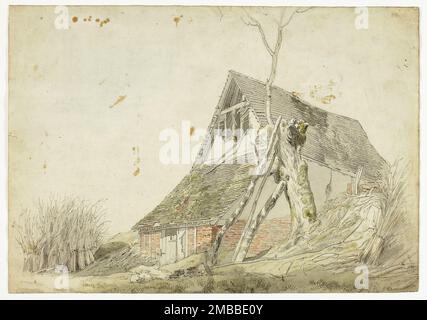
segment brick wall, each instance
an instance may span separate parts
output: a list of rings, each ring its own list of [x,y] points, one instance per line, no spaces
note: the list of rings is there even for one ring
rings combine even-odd
[[[197,249],[196,248],[197,253],[203,252],[207,250],[211,245],[213,240],[212,235],[212,231],[213,227],[211,226],[198,226],[197,229],[196,233],[196,237]]]
[[[257,254],[265,250],[269,249],[280,241],[286,240],[289,234],[290,230],[290,219],[280,218],[275,218],[277,219],[266,220],[262,223],[259,229],[252,242],[248,252],[248,256],[252,256]]]
[[[253,256],[274,246],[278,241],[285,240],[289,233],[290,229],[290,220],[287,218],[274,218],[276,219],[265,220],[261,225],[251,244],[248,252],[248,256]],[[210,248],[221,226],[200,226],[196,227],[187,227],[187,249],[188,255],[203,252]],[[150,256],[154,258],[158,258],[160,251],[160,242],[161,232],[140,233],[140,242],[141,252],[143,255]],[[234,250],[240,238],[246,224],[246,220],[238,220],[226,233],[222,241],[221,248],[228,250]],[[196,247],[194,242],[196,240]]]
[[[290,218],[276,218],[274,219],[266,220],[261,224],[249,248],[248,256],[253,256],[261,252],[270,248],[279,241],[286,239],[290,231]],[[226,233],[222,242],[221,247],[227,250],[234,250],[240,238],[246,224],[246,220],[238,220]]]
[[[187,249],[188,255],[191,255],[195,253],[195,228],[193,227],[188,227],[187,230]]]
[[[225,249],[230,250],[235,248],[241,236],[243,230],[246,224],[246,220],[237,220],[229,229],[225,234],[221,244],[221,247]]]
[[[148,234],[141,232],[139,233],[140,241],[140,251],[142,255],[146,255],[148,254],[148,250],[149,244],[148,242],[149,234]]]
[[[151,257],[158,257],[160,254],[160,242],[161,232],[155,232],[150,234],[151,238]]]
[[[140,250],[142,255],[151,257],[156,258],[160,255],[160,237],[161,233],[160,232],[156,232],[146,233],[141,232],[139,236],[140,236]]]
[[[213,226],[212,229],[212,244],[213,242],[216,238],[217,235],[220,230],[221,230],[222,226]]]

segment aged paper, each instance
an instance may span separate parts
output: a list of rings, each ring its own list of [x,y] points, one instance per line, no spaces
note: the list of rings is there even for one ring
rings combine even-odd
[[[89,292],[166,293],[311,292],[404,292],[418,290],[419,79],[419,13],[417,8],[263,7],[47,6],[11,6],[9,14],[8,144],[9,170],[9,292]]]

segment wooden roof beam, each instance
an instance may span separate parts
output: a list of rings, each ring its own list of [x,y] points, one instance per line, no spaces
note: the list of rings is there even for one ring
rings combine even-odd
[[[245,101],[238,103],[233,106],[230,107],[221,111],[221,115],[224,114],[228,113],[237,109],[248,106],[250,104],[246,101]]]

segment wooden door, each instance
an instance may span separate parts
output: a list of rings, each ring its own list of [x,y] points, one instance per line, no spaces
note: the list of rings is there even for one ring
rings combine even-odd
[[[179,228],[177,232],[177,260],[180,260],[186,257],[187,238],[186,229],[184,228]]]
[[[161,243],[161,247],[160,264],[163,265],[173,263],[177,261],[177,229],[167,229],[162,231]]]

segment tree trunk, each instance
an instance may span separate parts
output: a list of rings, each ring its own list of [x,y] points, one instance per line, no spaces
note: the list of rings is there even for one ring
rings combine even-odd
[[[305,236],[313,222],[317,221],[317,215],[315,203],[308,176],[308,166],[305,160],[302,159],[300,151],[305,142],[305,135],[308,125],[302,121],[291,120],[287,125],[284,121],[280,127],[279,136],[280,136],[279,143],[280,175],[281,179],[287,181],[286,197],[289,204],[291,215],[291,228],[290,239],[296,242],[301,236]]]
[[[276,163],[278,172],[279,185],[262,210],[255,217],[253,214],[256,209],[257,202],[261,194],[263,184],[259,187],[248,221],[237,246],[233,258],[234,263],[243,261],[246,256],[249,246],[261,223],[275,204],[284,189],[286,198],[289,204],[291,215],[291,229],[290,236],[291,244],[295,244],[299,238],[305,236],[309,231],[312,223],[316,221],[316,209],[313,195],[308,178],[308,168],[307,164],[301,157],[300,151],[305,142],[305,135],[308,124],[301,120],[297,122],[294,119],[289,122],[280,121],[277,150],[278,154]],[[269,174],[271,167],[264,176],[264,182]]]
[[[239,218],[249,199],[252,195],[254,191],[257,182],[260,177],[261,176],[256,174],[253,177],[249,185],[238,206],[222,227],[218,233],[209,254],[208,260],[211,265],[215,265],[217,262],[217,256],[220,245],[224,236],[226,232],[235,222]],[[270,138],[267,150],[265,157],[260,165],[261,169],[256,171],[260,172],[263,171],[262,166],[267,165],[268,170],[266,171],[269,172],[273,164],[274,159],[271,155],[276,149],[275,147],[276,137],[278,134],[279,129],[279,125],[281,121],[281,117],[279,117]]]
[[[269,78],[266,83],[266,101],[265,105],[266,109],[266,115],[267,121],[270,126],[273,126],[273,122],[271,114],[271,92],[272,80],[271,82]]]
[[[271,113],[272,86],[275,80],[278,61],[278,55],[281,47],[283,34],[282,35],[282,31],[279,27],[278,30],[276,45],[275,49],[271,54],[272,60],[270,73],[269,77],[266,82],[266,104],[265,102],[266,110],[266,116],[268,124],[272,127],[274,125]]]
[[[266,202],[264,206],[257,215],[253,216],[249,219],[243,232],[239,242],[235,250],[233,258],[233,262],[238,263],[243,261],[246,256],[249,249],[251,243],[259,227],[272,208],[275,206],[276,202],[286,187],[286,183],[282,180],[277,186],[273,193]]]

